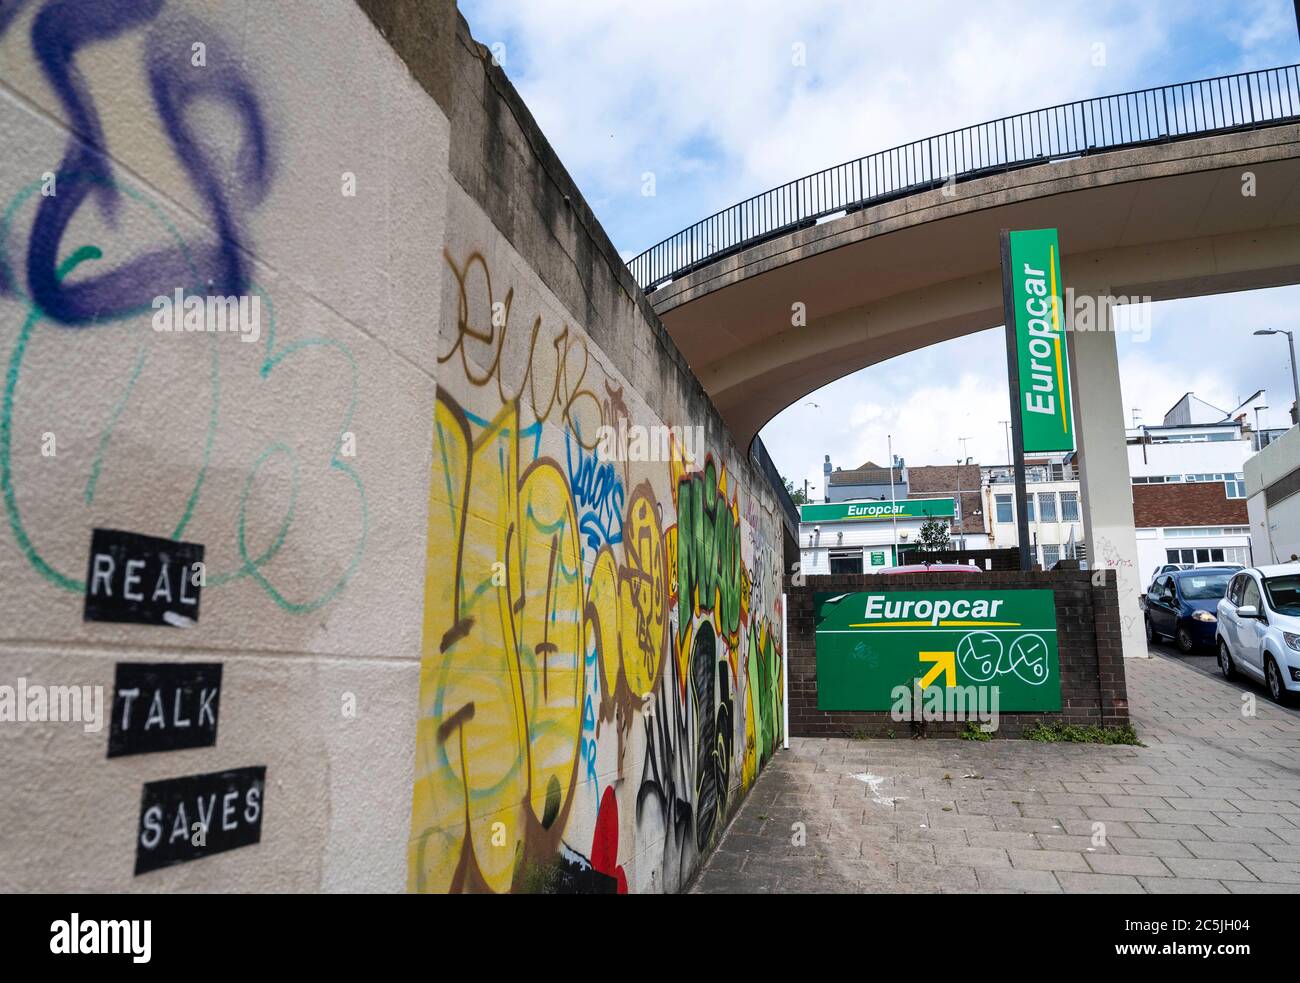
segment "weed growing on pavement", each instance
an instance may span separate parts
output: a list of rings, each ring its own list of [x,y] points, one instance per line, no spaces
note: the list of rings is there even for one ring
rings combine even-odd
[[[1058,722],[1049,724],[1037,723],[1026,729],[1022,735],[1024,739],[1046,742],[1064,742],[1114,745],[1121,744],[1143,746],[1131,724],[1118,727],[1103,727],[1095,725],[1083,726]]]

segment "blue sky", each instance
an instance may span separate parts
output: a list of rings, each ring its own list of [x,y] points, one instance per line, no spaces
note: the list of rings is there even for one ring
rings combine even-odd
[[[1067,100],[1300,61],[1292,0],[1121,3],[1102,0],[1045,5],[992,1],[984,3],[749,0],[460,0],[475,38],[492,47],[617,247],[628,258],[695,221],[762,190],[829,165],[956,127]],[[1001,334],[982,332],[857,372],[799,401],[769,424],[762,434],[779,468],[793,479],[820,483],[822,454],[845,467],[885,458],[885,434],[893,432],[895,449],[914,464],[955,462],[965,435],[971,454],[988,463],[1003,459],[1007,399]],[[1292,392],[1284,339],[1249,337],[1256,326],[1300,327],[1300,287],[1155,305],[1150,342],[1119,336],[1127,420],[1135,404],[1152,423],[1188,388],[1221,407],[1264,387],[1280,418]],[[962,408],[955,420],[927,422],[936,397]],[[654,175],[654,196],[642,194],[648,173]],[[825,446],[809,445],[810,427]]]

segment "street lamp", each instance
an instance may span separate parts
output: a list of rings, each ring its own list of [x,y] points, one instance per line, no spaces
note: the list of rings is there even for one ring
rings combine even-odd
[[[1293,395],[1295,400],[1292,411],[1292,420],[1293,424],[1297,422],[1297,414],[1300,410],[1300,377],[1297,373],[1295,349],[1293,332],[1283,329],[1258,329],[1252,333],[1258,335],[1270,335],[1283,334],[1287,336],[1290,353],[1291,369],[1293,380]]]

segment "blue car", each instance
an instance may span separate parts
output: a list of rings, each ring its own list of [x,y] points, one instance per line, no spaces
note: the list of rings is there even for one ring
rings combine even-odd
[[[1148,643],[1157,642],[1166,637],[1173,639],[1183,654],[1189,654],[1199,647],[1213,647],[1216,643],[1218,601],[1225,596],[1230,580],[1238,569],[1226,567],[1204,567],[1172,572],[1158,576],[1147,595],[1145,620]]]

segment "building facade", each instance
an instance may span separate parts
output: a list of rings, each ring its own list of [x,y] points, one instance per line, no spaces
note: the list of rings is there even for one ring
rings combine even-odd
[[[1300,553],[1300,428],[1292,428],[1283,436],[1270,443],[1245,464],[1248,521],[1254,547],[1255,562],[1260,564],[1288,562]]]
[[[1059,458],[1026,458],[1026,505],[1032,561],[1045,569],[1051,569],[1061,559],[1087,559],[1080,505],[1080,486],[1077,468],[1072,461]],[[1013,469],[1009,466],[990,466],[982,469],[982,492],[985,512],[989,518],[990,544],[993,548],[1013,548],[1019,545]]]
[[[951,498],[917,498],[913,499],[875,500],[811,504],[800,506],[799,544],[801,557],[801,573],[806,575],[838,573],[869,573],[919,560],[917,549],[922,527],[928,519],[935,518],[951,524],[955,513],[955,501]],[[980,545],[968,541],[967,549],[987,548],[986,537]]]
[[[1171,423],[1133,428],[1127,432],[1130,479],[1132,484],[1140,579],[1147,583],[1156,570],[1164,563],[1210,564],[1215,563],[1250,564],[1254,561],[1246,501],[1245,464],[1254,452],[1253,433],[1239,420],[1228,419],[1213,423]]]

